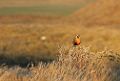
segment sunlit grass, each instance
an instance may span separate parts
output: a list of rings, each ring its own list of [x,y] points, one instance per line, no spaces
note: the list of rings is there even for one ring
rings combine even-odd
[[[119,29],[117,28],[109,27],[113,29],[112,30],[110,29],[106,26],[100,26],[90,27],[90,28],[80,25],[70,25],[71,23],[69,25],[67,24],[60,25],[58,24],[47,24],[49,25],[38,23],[40,24],[32,23],[30,24],[7,24],[1,24],[0,33],[0,52],[1,58],[3,54],[5,56],[2,58],[10,61],[16,64],[23,63],[26,59],[27,63],[28,63],[32,61],[34,62],[38,62],[42,60],[45,61],[49,60],[47,61],[55,60],[58,53],[58,51],[57,51],[59,46],[64,45],[72,46],[72,42],[73,38],[76,34],[80,34],[81,40],[81,45],[90,46],[91,51],[96,52],[101,51],[105,49],[110,49],[116,52],[120,53],[120,46],[119,42],[120,38]],[[46,37],[45,41],[44,39],[43,41],[42,37]],[[21,59],[21,60],[17,60],[17,59]],[[24,60],[22,60],[23,58]],[[4,62],[6,62],[5,60]]]
[[[28,80],[33,81],[90,81],[88,80],[95,81],[118,81],[120,80],[119,76],[120,70],[120,55],[113,52],[109,50],[105,50],[100,52],[94,53],[90,51],[89,47],[79,46],[75,47],[63,46],[59,49],[59,53],[58,57],[59,57],[57,60],[47,64],[41,63],[37,66],[33,66],[29,68],[14,67],[8,68],[6,67],[8,66],[4,66],[0,68],[0,72],[1,76],[0,77],[0,81],[30,81]]]

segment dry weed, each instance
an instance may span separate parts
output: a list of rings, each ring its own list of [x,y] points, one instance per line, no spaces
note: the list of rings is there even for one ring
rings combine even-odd
[[[120,55],[112,52],[113,51],[106,50],[101,52],[95,53],[90,52],[89,48],[85,47],[77,46],[79,47],[68,47],[64,46],[60,48],[59,53],[59,57],[57,61],[53,61],[52,63],[46,64],[40,63],[38,66],[34,67],[34,66],[30,68],[23,68],[17,67],[7,68],[6,66],[4,67],[0,67],[2,68],[0,71],[0,81],[120,81]]]

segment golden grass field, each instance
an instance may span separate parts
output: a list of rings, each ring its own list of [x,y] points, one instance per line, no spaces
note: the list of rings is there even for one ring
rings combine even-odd
[[[120,79],[119,75],[120,71],[120,55],[109,50],[105,50],[100,52],[94,53],[89,51],[89,47],[80,46],[76,47],[74,47],[62,46],[59,51],[59,56],[58,60],[52,62],[47,64],[41,63],[38,65],[34,67],[35,66],[29,67],[31,68],[25,67],[27,68],[22,68],[18,66],[16,66],[9,68],[6,66],[1,66],[0,74],[0,81],[37,81],[90,81],[119,81]]]
[[[3,14],[0,14],[0,81],[120,81],[120,32],[119,17],[117,17],[119,13],[119,6],[115,3],[113,4],[114,0],[107,1],[109,0],[95,0],[97,1],[92,0],[88,4],[89,0],[85,0],[85,2],[81,0],[80,1],[76,0],[75,2],[66,0],[65,2],[57,0],[55,3],[54,0],[48,0],[45,2],[39,1],[32,3],[32,0],[26,6],[33,6],[41,4],[45,4],[46,2],[50,4],[56,4],[60,3],[59,6],[60,8],[60,4],[64,5],[70,2],[69,7],[64,10],[60,10],[64,8],[64,7],[57,10],[63,13],[59,14],[57,13],[53,14],[50,13],[46,15],[43,13],[48,13],[46,10],[50,11],[56,5],[52,6],[47,5],[38,8],[46,7],[45,11],[41,11],[44,15],[39,15],[34,12],[34,7],[31,12],[31,10],[21,14],[18,14],[18,9],[24,9],[27,1],[27,0],[16,1],[12,0],[12,1],[5,0],[0,2],[1,6],[0,7],[0,13],[2,13],[2,10],[6,9]],[[80,46],[74,47],[72,43],[73,39],[78,33],[81,38],[81,42]],[[74,7],[72,11],[64,12],[68,9],[71,9],[76,3],[85,3],[79,10],[78,7]],[[117,14],[111,13],[114,8]],[[13,6],[12,10],[5,7],[10,7]],[[19,6],[23,6],[23,8],[16,8]],[[53,11],[53,13],[58,9],[56,8]],[[32,7],[25,9],[25,10],[32,8]],[[103,5],[103,7],[99,5]],[[9,4],[11,3],[14,5]],[[17,12],[14,14],[12,13]],[[116,8],[113,7],[118,7]]]
[[[56,24],[54,23],[49,22],[49,24],[41,23],[13,24],[1,24],[0,31],[0,47],[1,61],[0,59],[1,65],[1,81],[29,81],[27,80],[34,81],[69,81],[89,81],[90,78],[94,81],[119,81],[119,71],[120,67],[119,63],[120,57],[119,55],[120,51],[120,47],[119,43],[120,37],[119,31],[120,31],[119,27],[108,26],[108,25],[98,26],[96,25],[92,27],[91,26],[87,27],[85,26],[67,22],[62,24],[61,25],[62,22]],[[17,66],[19,65],[23,67],[24,67],[29,64],[32,63],[36,65],[37,64],[41,61],[46,62],[44,63],[50,62],[54,60],[57,60],[57,57],[60,53],[64,55],[68,54],[69,56],[69,50],[70,52],[72,48],[74,53],[79,55],[81,54],[80,50],[81,51],[86,52],[85,49],[89,48],[89,52],[87,54],[90,53],[94,53],[95,57],[96,56],[102,55],[106,57],[102,59],[100,57],[100,62],[95,60],[98,59],[99,61],[99,58],[91,57],[90,55],[90,58],[94,60],[96,66],[94,66],[89,63],[90,65],[85,65],[85,67],[88,67],[84,70],[82,70],[83,74],[78,74],[81,73],[81,68],[77,69],[74,69],[82,63],[77,64],[73,61],[73,64],[75,64],[75,68],[71,66],[71,62],[72,60],[67,60],[70,64],[69,68],[67,68],[68,64],[66,65],[67,64],[63,62],[63,66],[62,66],[55,62],[56,63],[48,63],[47,66],[43,64],[42,64],[28,68],[22,68]],[[73,38],[76,34],[80,34],[82,43],[81,43],[80,47],[76,48],[72,47],[72,42]],[[71,58],[80,60],[82,59],[76,56],[75,57],[71,57]],[[109,51],[106,51],[108,50],[112,51],[111,55],[107,55]],[[116,73],[112,74],[112,69],[113,69],[116,68],[115,71]],[[60,50],[61,48],[63,53],[59,52],[59,48]],[[45,41],[44,39],[43,41],[42,37],[46,37]],[[64,57],[66,61],[68,56]],[[101,52],[105,50],[105,54]],[[84,73],[84,72],[86,70],[88,74]],[[85,61],[88,59],[84,58],[84,59]],[[99,70],[95,68],[95,67],[99,68]],[[108,68],[110,68],[110,71],[108,71]],[[81,46],[86,46],[82,48],[81,47]],[[50,73],[48,74],[46,76],[46,73]],[[103,70],[100,74],[100,71]],[[15,69],[13,72],[13,68]],[[86,55],[86,53],[82,53],[85,54]],[[75,71],[75,76],[74,74]]]

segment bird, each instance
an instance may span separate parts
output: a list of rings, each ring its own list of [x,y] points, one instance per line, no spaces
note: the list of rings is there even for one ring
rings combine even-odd
[[[74,39],[73,40],[73,45],[76,46],[80,45],[81,42],[80,35],[76,35]]]

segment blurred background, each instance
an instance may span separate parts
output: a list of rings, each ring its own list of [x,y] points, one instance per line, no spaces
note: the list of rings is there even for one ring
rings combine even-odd
[[[1,0],[0,3],[0,64],[4,63],[10,65],[14,65],[18,64],[22,66],[26,66],[28,63],[32,62],[36,63],[40,61],[47,62],[49,62],[57,58],[59,48],[62,46],[67,46],[72,47],[72,41],[76,34],[79,34],[81,37],[81,42],[82,40],[81,46],[89,46],[91,51],[96,52],[101,51],[107,49],[113,50],[115,52],[120,53],[120,4],[119,6],[120,1],[110,0]]]

